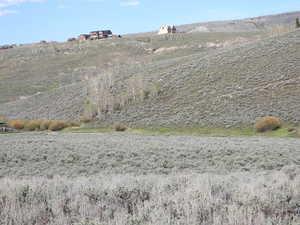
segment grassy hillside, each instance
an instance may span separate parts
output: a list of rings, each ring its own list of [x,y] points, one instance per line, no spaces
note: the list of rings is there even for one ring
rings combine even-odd
[[[121,112],[110,112],[103,117],[103,121],[121,121],[136,126],[229,126],[237,126],[253,123],[257,117],[273,115],[289,122],[298,123],[300,117],[299,113],[300,109],[297,99],[300,91],[299,86],[299,72],[300,66],[298,62],[300,58],[298,41],[300,37],[300,32],[296,31],[281,36],[239,46],[233,46],[204,54],[196,54],[178,59],[171,65],[164,67],[154,67],[148,70],[143,70],[144,77],[151,83],[160,86],[160,92],[158,96],[136,103],[125,105]],[[122,96],[122,90],[118,89]]]
[[[98,111],[98,118],[102,124],[109,124],[120,121],[136,127],[179,126],[235,126],[252,123],[257,117],[270,115],[277,116],[289,122],[298,122],[300,117],[297,97],[299,93],[298,82],[298,47],[299,31],[288,30],[271,32],[269,28],[276,25],[293,23],[293,19],[299,12],[252,19],[264,23],[267,27],[247,31],[246,20],[235,21],[245,30],[236,28],[233,32],[212,29],[217,25],[232,23],[228,21],[207,23],[212,30],[208,32],[189,32],[196,27],[185,28],[186,33],[159,36],[151,34],[130,35],[120,39],[67,43],[37,44],[20,46],[10,50],[0,52],[0,114],[10,118],[78,119],[85,109],[87,100],[94,103]],[[101,86],[102,93],[95,96],[95,91],[90,88],[96,83]],[[104,87],[105,79],[110,79],[111,84]]]

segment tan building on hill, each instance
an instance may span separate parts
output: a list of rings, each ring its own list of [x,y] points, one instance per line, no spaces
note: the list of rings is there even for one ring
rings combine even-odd
[[[158,35],[173,33],[176,33],[177,31],[176,27],[173,25],[174,26],[164,25],[159,29]]]

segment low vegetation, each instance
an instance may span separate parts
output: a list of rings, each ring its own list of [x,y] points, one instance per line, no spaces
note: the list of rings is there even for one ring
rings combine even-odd
[[[22,131],[60,131],[66,128],[66,132],[83,133],[103,133],[116,131],[117,132],[123,132],[139,134],[154,134],[177,135],[198,135],[221,136],[259,136],[282,137],[300,137],[300,129],[299,127],[287,124],[283,124],[280,119],[273,117],[266,117],[257,119],[253,129],[251,126],[245,126],[238,128],[221,128],[199,127],[175,128],[128,128],[125,124],[117,123],[109,127],[101,127],[91,119],[87,117],[81,117],[80,121],[38,120],[8,120],[7,122],[10,127]],[[3,121],[6,118],[2,117]]]
[[[246,136],[251,137],[255,136],[270,137],[293,138],[300,138],[300,127],[286,124],[279,129],[266,132],[258,132],[251,126],[242,127],[238,128],[209,128],[211,127],[176,128],[128,128],[122,132],[134,134],[144,134],[167,135],[173,135],[204,136],[224,137],[233,136]],[[108,133],[116,131],[116,126],[108,127],[97,127],[97,125],[88,125],[90,126],[71,127],[65,130],[68,132],[75,133]]]
[[[280,128],[281,128],[282,124],[281,120],[275,117],[263,117],[258,119],[255,124],[255,128],[257,132],[264,132],[269,131],[276,130]]]

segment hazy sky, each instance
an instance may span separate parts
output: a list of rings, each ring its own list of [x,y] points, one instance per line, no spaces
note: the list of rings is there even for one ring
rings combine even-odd
[[[116,34],[132,33],[155,30],[159,28],[161,24],[173,24],[178,25],[205,21],[231,19],[244,18],[283,12],[300,10],[300,0],[193,0],[100,0],[0,0],[0,44],[37,42],[41,40],[54,41],[63,41],[70,37],[77,36],[82,33],[87,33],[93,30],[110,29]]]

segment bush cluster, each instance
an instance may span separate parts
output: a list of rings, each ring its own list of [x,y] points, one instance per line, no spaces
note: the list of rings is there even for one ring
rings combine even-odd
[[[29,131],[35,131],[40,129],[40,127],[41,121],[37,120],[33,120],[31,121],[27,121],[29,122],[25,123],[25,129]]]
[[[8,123],[9,126],[15,129],[20,130],[24,129],[25,127],[25,122],[21,120],[9,120]]]
[[[126,126],[123,124],[119,123],[114,125],[114,130],[118,132],[123,132],[127,130],[127,126]]]
[[[44,120],[9,120],[8,123],[9,126],[17,130],[36,131],[43,131],[47,130],[54,131],[59,131],[64,129],[65,128],[69,127],[80,126],[80,123],[79,123],[75,121],[64,121]]]
[[[281,128],[282,124],[282,123],[279,118],[273,117],[265,117],[258,119],[255,124],[255,130],[258,132],[264,132],[274,130]]]
[[[52,121],[50,124],[48,129],[52,131],[58,131],[62,130],[67,127],[67,123],[63,121]]]

